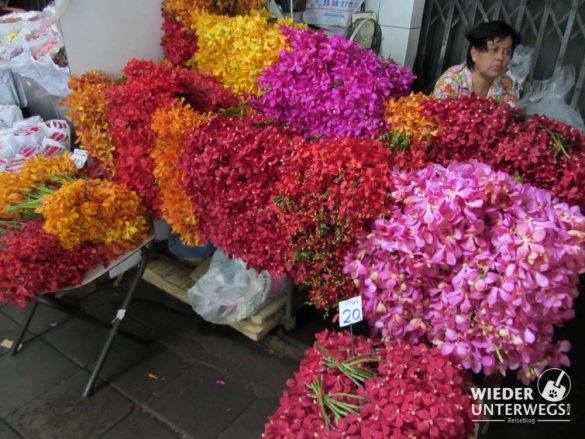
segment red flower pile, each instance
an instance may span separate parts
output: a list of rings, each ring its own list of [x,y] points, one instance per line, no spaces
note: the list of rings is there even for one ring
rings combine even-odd
[[[235,97],[212,78],[194,71],[183,69],[174,69],[169,63],[157,64],[147,61],[132,60],[124,69],[124,73],[127,77],[126,83],[109,88],[106,92],[109,100],[108,117],[112,138],[116,147],[116,178],[136,191],[143,199],[147,207],[158,216],[159,206],[158,190],[152,173],[154,165],[150,155],[154,146],[155,135],[151,129],[152,116],[156,109],[177,102],[182,95],[195,111],[207,112],[234,105],[236,101]]]
[[[56,237],[43,231],[43,222],[39,220],[33,220],[24,223],[19,231],[10,231],[0,238],[0,303],[26,306],[29,300],[44,292],[54,291],[79,284],[87,272],[94,267],[107,264],[106,248],[102,244],[82,243],[69,250],[63,248]]]
[[[355,243],[356,239],[370,228],[372,221],[385,215],[390,209],[389,185],[392,153],[376,140],[362,140],[354,138],[346,138],[311,142],[299,150],[288,165],[284,177],[276,190],[275,202],[284,236],[291,248],[288,264],[295,269],[292,273],[296,282],[308,284],[311,288],[310,298],[317,308],[327,309],[342,299],[359,294],[350,278],[342,273],[342,260]]]
[[[305,142],[293,129],[269,123],[253,116],[242,119],[219,117],[192,131],[187,139],[182,165],[185,173],[184,187],[192,198],[195,211],[200,212],[200,231],[205,238],[221,248],[227,254],[241,259],[258,271],[264,270],[285,274],[285,257],[289,244],[278,229],[278,220],[272,207],[275,186],[282,176],[282,167]]]
[[[518,180],[550,191],[564,201],[578,205],[585,210],[585,193],[578,187],[585,178],[585,135],[569,125],[540,116],[526,116],[519,110],[504,104],[497,104],[494,100],[475,96],[470,96],[457,99],[428,99],[423,103],[425,116],[440,120],[441,128],[436,136],[432,139],[428,159],[446,166],[452,161],[465,161],[474,158],[491,165],[497,170],[507,172]]]
[[[281,398],[280,406],[265,427],[263,438],[397,438],[469,438],[473,432],[472,411],[472,400],[467,387],[468,377],[461,367],[449,361],[437,350],[424,345],[383,343],[360,337],[354,337],[354,354],[351,353],[351,336],[347,333],[331,333],[325,331],[316,335],[317,340],[313,347],[307,351],[295,378],[287,381],[288,389]]]
[[[190,59],[198,49],[196,34],[183,28],[178,21],[163,10],[162,14],[163,18],[163,23],[162,28],[163,32],[163,36],[161,40],[161,45],[163,49],[164,58],[176,66],[184,66],[186,62]]]

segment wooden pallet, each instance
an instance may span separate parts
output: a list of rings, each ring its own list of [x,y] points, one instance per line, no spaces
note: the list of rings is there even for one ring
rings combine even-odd
[[[189,304],[187,291],[208,269],[211,258],[207,259],[195,269],[182,265],[176,261],[163,256],[159,256],[149,262],[142,278],[185,303]],[[281,296],[260,309],[254,316],[231,325],[235,329],[255,341],[259,341],[280,323],[284,314],[284,309],[286,301],[286,296]]]

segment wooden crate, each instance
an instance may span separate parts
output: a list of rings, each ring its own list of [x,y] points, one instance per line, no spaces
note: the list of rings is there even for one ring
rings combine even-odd
[[[161,256],[157,256],[149,262],[142,278],[185,303],[189,304],[187,291],[208,269],[211,258],[206,259],[201,265],[194,269],[181,264],[175,260]],[[265,305],[254,316],[231,325],[235,329],[255,341],[259,341],[281,322],[286,301],[286,296],[282,296]]]

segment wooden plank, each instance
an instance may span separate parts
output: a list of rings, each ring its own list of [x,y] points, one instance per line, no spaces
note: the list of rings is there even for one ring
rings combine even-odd
[[[259,341],[277,326],[280,324],[282,318],[283,312],[278,312],[269,319],[265,321],[262,325],[255,324],[249,319],[244,320],[235,323],[231,325],[232,327],[245,335],[255,341]]]
[[[260,325],[271,318],[274,314],[281,310],[286,304],[286,294],[270,302],[265,306],[258,311],[254,316],[250,317],[250,320],[254,323]]]

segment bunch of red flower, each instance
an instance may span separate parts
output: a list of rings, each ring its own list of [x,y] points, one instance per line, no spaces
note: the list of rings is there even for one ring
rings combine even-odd
[[[265,427],[264,438],[388,438],[469,438],[473,431],[471,407],[472,401],[467,385],[468,377],[462,369],[445,358],[436,349],[423,345],[383,343],[360,337],[354,338],[354,353],[351,352],[351,336],[346,333],[330,333],[326,331],[316,335],[317,340],[313,347],[307,351],[295,378],[287,381],[288,389],[281,398],[280,406]]]
[[[198,50],[197,39],[196,35],[184,29],[179,22],[166,12],[162,11],[163,21],[162,28],[163,32],[163,36],[161,40],[161,45],[163,49],[164,58],[176,66],[183,66],[194,54]]]
[[[441,125],[439,132],[432,140],[428,155],[431,161],[447,165],[452,161],[465,161],[474,158],[492,165],[496,170],[505,171],[521,181],[548,190],[563,200],[572,204],[576,204],[585,209],[585,193],[578,188],[585,177],[585,135],[569,125],[540,116],[526,116],[519,110],[504,104],[497,104],[494,100],[475,96],[469,96],[456,99],[428,99],[423,103],[425,116],[439,120]]]
[[[268,270],[274,273],[285,273],[285,255],[288,249],[288,243],[279,230],[277,218],[272,207],[275,186],[282,176],[283,163],[288,162],[295,151],[304,144],[304,139],[293,129],[263,121],[255,117],[237,118],[218,117],[191,132],[186,141],[184,158],[182,164],[186,176],[184,187],[192,197],[195,210],[200,213],[200,231],[205,238],[221,248],[228,255],[239,258],[258,271]]]
[[[550,191],[564,201],[578,205],[585,211],[585,195],[581,186],[585,180],[585,136],[576,129],[564,123],[549,119],[543,116],[530,116],[519,129],[509,134],[499,145],[493,165],[498,169],[519,177],[525,182]]]
[[[54,291],[79,284],[87,272],[94,267],[107,264],[107,258],[104,246],[88,243],[82,243],[70,250],[65,250],[60,244],[57,238],[43,231],[43,222],[38,219],[24,223],[20,231],[10,231],[0,238],[0,303],[26,306],[29,300],[44,292]]]
[[[184,69],[174,69],[169,63],[157,64],[147,61],[132,60],[123,70],[127,78],[126,83],[109,88],[106,92],[109,100],[108,113],[108,120],[113,141],[116,146],[116,178],[136,191],[143,199],[147,207],[158,215],[158,189],[155,184],[152,172],[154,165],[150,156],[154,143],[155,135],[151,129],[151,118],[157,108],[171,104],[177,100],[179,96],[185,96],[188,103],[197,111],[214,111],[220,108],[231,106],[236,102],[235,97],[213,79],[197,72]]]
[[[342,273],[343,258],[354,245],[357,238],[368,230],[373,220],[382,217],[388,212],[391,201],[389,190],[391,159],[392,153],[376,140],[363,140],[355,138],[345,138],[311,142],[300,149],[287,166],[285,176],[277,188],[275,202],[283,231],[291,249],[289,263],[294,269],[293,275],[297,283],[307,283],[311,288],[310,298],[317,308],[328,309],[341,299],[358,295],[357,289],[350,278]]]
[[[472,95],[455,99],[428,99],[423,102],[424,114],[428,117],[440,121],[441,128],[436,136],[432,140],[429,155],[429,160],[446,165],[451,161],[463,162],[473,158],[486,163],[493,163],[499,143],[508,135],[516,132],[519,128],[518,119],[521,115],[519,111],[508,105],[500,105],[494,100]]]

